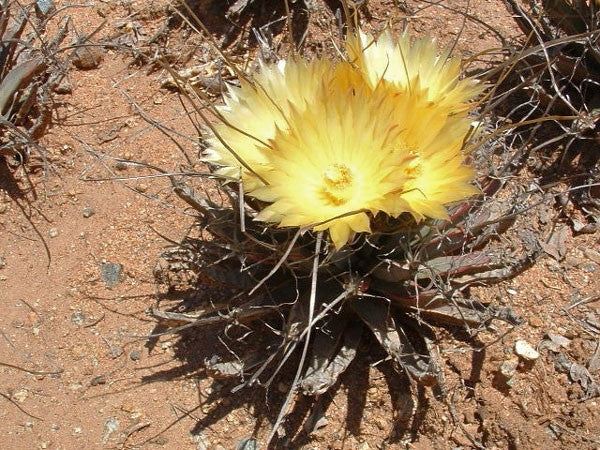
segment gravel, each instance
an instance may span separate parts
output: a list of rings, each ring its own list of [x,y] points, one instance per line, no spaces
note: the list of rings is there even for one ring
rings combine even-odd
[[[123,269],[122,265],[118,263],[102,263],[100,269],[102,278],[109,289],[117,285],[121,280],[122,269]]]

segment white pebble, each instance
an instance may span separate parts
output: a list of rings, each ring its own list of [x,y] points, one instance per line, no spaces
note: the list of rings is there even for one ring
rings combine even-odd
[[[525,340],[519,340],[515,342],[514,352],[520,357],[528,361],[533,361],[539,358],[540,354]]]

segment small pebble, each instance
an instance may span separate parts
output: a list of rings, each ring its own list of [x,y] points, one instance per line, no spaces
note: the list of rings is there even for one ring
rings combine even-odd
[[[591,273],[593,273],[597,271],[599,267],[597,264],[593,263],[584,263],[578,266],[580,268],[586,272]]]
[[[600,252],[593,250],[587,247],[584,251],[585,256],[592,261],[598,264],[600,264]]]
[[[54,92],[61,95],[71,94],[73,90],[73,86],[68,77],[64,76],[60,79],[60,80],[57,86],[54,87]]]
[[[104,434],[102,441],[105,445],[107,443],[111,435],[112,434],[117,430],[119,426],[119,422],[116,418],[110,417],[112,418],[107,419],[105,423]]]
[[[23,403],[28,396],[29,395],[28,391],[24,389],[20,389],[11,396],[11,398],[16,400],[17,402],[22,403]]]
[[[119,171],[123,171],[127,169],[128,165],[125,163],[121,161],[117,161],[114,165],[114,168]]]
[[[5,257],[4,259],[4,255],[1,251],[0,253],[0,269],[2,269],[6,266]]]
[[[121,279],[122,265],[117,263],[102,263],[100,268],[102,277],[107,287],[111,288],[115,286],[119,283]]]
[[[90,385],[92,386],[95,386],[103,384],[106,384],[107,380],[105,375],[100,375],[95,377],[90,381]]]
[[[83,325],[85,318],[84,313],[80,310],[78,310],[72,314],[71,317],[71,321],[74,323],[78,325]]]
[[[539,328],[543,326],[543,323],[539,317],[535,316],[534,316],[529,319],[529,325],[535,328]]]
[[[97,68],[100,64],[102,62],[103,56],[102,50],[100,48],[91,46],[82,46],[75,49],[71,54],[73,65],[77,68],[81,70],[89,70]]]
[[[210,442],[206,436],[201,432],[197,433],[191,434],[191,438],[193,443],[196,443],[196,450],[209,450],[211,447]]]
[[[143,183],[140,183],[135,187],[136,191],[137,191],[141,193],[145,193],[148,189],[148,187],[147,185]]]
[[[505,380],[509,380],[513,378],[516,372],[518,365],[518,360],[512,359],[502,363],[499,369],[499,373]]]
[[[527,361],[533,361],[539,358],[539,354],[527,341],[523,340],[519,340],[515,342],[514,350],[517,355],[523,359]]]
[[[130,352],[129,356],[131,360],[135,361],[139,361],[141,358],[141,354],[140,350],[136,349],[134,349]]]
[[[564,354],[560,353],[555,359],[554,364],[556,370],[561,373],[569,373],[572,365],[573,364]]]
[[[95,212],[93,208],[89,207],[84,207],[82,211],[82,214],[84,218],[88,218],[95,214]]]
[[[56,228],[52,228],[48,231],[48,235],[52,238],[54,238],[57,237],[59,234],[59,230]]]
[[[110,343],[109,346],[109,351],[110,357],[114,359],[120,357],[124,352],[124,350],[118,345]]]

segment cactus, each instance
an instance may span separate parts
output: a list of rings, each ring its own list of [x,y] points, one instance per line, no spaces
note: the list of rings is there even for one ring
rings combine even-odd
[[[473,334],[489,329],[493,320],[516,326],[522,321],[512,310],[480,302],[469,293],[472,286],[493,284],[514,277],[533,264],[541,252],[536,241],[524,237],[520,246],[510,253],[498,237],[516,222],[522,206],[517,193],[507,193],[506,185],[490,163],[495,146],[478,146],[469,125],[470,99],[481,91],[470,79],[459,79],[460,63],[436,55],[429,41],[411,41],[406,35],[396,44],[388,34],[381,42],[359,31],[349,42],[348,60],[342,63],[320,62],[295,65],[295,61],[264,67],[253,79],[242,79],[241,87],[232,89],[216,113],[223,123],[209,126],[213,129],[205,143],[212,176],[224,180],[216,186],[220,196],[199,197],[186,179],[170,176],[176,193],[198,213],[197,229],[180,243],[165,251],[154,272],[159,283],[171,288],[213,293],[173,307],[165,298],[152,311],[173,332],[220,325],[226,336],[234,328],[248,331],[252,336],[235,356],[206,355],[205,364],[209,373],[241,378],[244,386],[256,384],[270,386],[293,355],[301,360],[279,420],[284,416],[294,391],[317,397],[330,389],[356,356],[360,342],[370,333],[388,354],[394,368],[422,386],[443,385],[433,326],[463,327]],[[344,87],[345,96],[364,95],[357,107],[369,110],[370,119],[387,132],[386,120],[399,120],[401,143],[411,142],[407,158],[395,158],[395,152],[405,149],[395,144],[389,156],[403,175],[393,180],[411,187],[378,190],[384,201],[377,201],[361,192],[355,194],[367,203],[358,212],[354,203],[347,213],[316,225],[303,222],[305,215],[315,213],[307,222],[323,220],[317,215],[319,197],[315,197],[302,214],[296,216],[292,199],[284,207],[277,204],[277,172],[288,162],[283,144],[294,145],[316,162],[326,158],[324,151],[314,155],[285,133],[303,133],[294,129],[295,120],[310,129],[312,137],[319,136],[319,126],[337,127],[331,116],[319,116],[318,100],[304,100],[326,84],[329,76]],[[334,197],[336,207],[346,202],[346,173],[326,171],[323,191],[327,203]],[[395,52],[401,52],[409,69],[394,72],[370,64]],[[381,95],[400,99],[411,114],[397,116],[387,111],[384,98],[370,111],[371,98]],[[350,126],[344,138],[328,134],[330,140],[351,146],[360,141],[356,153],[366,145]],[[353,222],[343,222],[341,234],[333,226],[334,220],[362,213],[368,221],[367,231]],[[302,182],[322,182],[298,162],[286,177],[296,174]],[[313,131],[306,115],[298,115],[302,104],[319,117]],[[442,153],[449,171],[430,162]],[[357,130],[372,133],[357,113]],[[302,74],[318,72],[316,88]],[[351,97],[341,115],[354,113]],[[468,184],[477,167],[477,190]],[[282,82],[280,77],[290,74],[290,80],[302,79],[303,83]],[[431,135],[417,133],[425,121]],[[326,101],[335,103],[335,91],[328,91]],[[308,195],[297,184],[298,197]],[[242,129],[256,123],[252,134]],[[426,193],[422,202],[413,192]],[[413,120],[413,112],[428,120]],[[345,159],[350,171],[355,170],[350,159]],[[418,182],[420,176],[429,177],[424,185]],[[329,74],[327,65],[334,65],[334,75]],[[467,154],[463,150],[468,146],[477,149]],[[379,142],[375,133],[369,142]],[[429,64],[440,64],[433,72]],[[444,188],[435,191],[436,182]]]

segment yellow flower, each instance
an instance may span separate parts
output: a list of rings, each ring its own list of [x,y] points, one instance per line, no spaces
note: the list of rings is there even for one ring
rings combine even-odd
[[[270,143],[272,151],[268,153],[272,170],[260,173],[269,184],[250,192],[253,197],[272,203],[259,213],[258,219],[277,223],[281,226],[310,227],[317,231],[328,230],[335,247],[340,248],[357,232],[370,232],[368,212],[375,213],[383,209],[388,195],[393,195],[407,180],[405,168],[414,156],[402,151],[404,130],[397,120],[397,111],[411,112],[413,99],[407,96],[399,96],[383,86],[373,91],[365,86],[361,88],[340,87],[335,81],[324,84],[313,104],[304,110],[292,109],[287,127],[279,129]]]
[[[250,81],[240,80],[240,87],[230,87],[225,99],[225,105],[217,107],[223,121],[215,126],[216,135],[207,140],[208,146],[204,160],[220,166],[216,173],[237,179],[241,176],[245,188],[250,190],[263,184],[254,174],[264,170],[268,162],[264,151],[270,151],[266,145],[274,136],[277,128],[285,128],[291,108],[303,109],[312,104],[321,82],[334,76],[335,63],[321,58],[310,62],[299,60],[283,60],[277,65],[261,65],[260,70]]]
[[[480,191],[470,183],[474,176],[473,168],[465,164],[462,152],[463,142],[470,129],[470,120],[454,118],[449,120],[443,128],[427,143],[426,129],[414,130],[407,134],[414,140],[423,142],[423,145],[414,145],[407,146],[409,153],[414,156],[408,165],[403,169],[407,178],[400,192],[393,196],[388,196],[382,209],[392,216],[396,216],[404,212],[410,212],[418,222],[425,217],[440,219],[448,219],[448,214],[445,206],[476,194]]]
[[[428,217],[447,219],[446,205],[473,195],[477,191],[470,183],[475,173],[464,163],[463,146],[470,127],[470,120],[466,118],[467,101],[481,90],[471,80],[459,81],[459,62],[436,56],[432,43],[419,41],[411,47],[406,36],[396,46],[387,33],[375,44],[370,36],[361,34],[348,42],[349,54],[356,56],[354,63],[316,59],[309,61],[293,59],[273,65],[263,65],[251,81],[241,81],[240,87],[231,88],[219,112],[223,123],[217,125],[205,159],[219,166],[218,173],[241,180],[247,195],[268,203],[255,218],[282,226],[327,231],[335,247],[342,248],[356,233],[370,232],[370,217],[381,211],[394,217],[408,211],[418,220]],[[389,68],[402,57],[402,71]]]
[[[430,39],[416,39],[412,44],[408,34],[404,33],[396,43],[392,37],[390,30],[386,30],[376,39],[371,35],[358,30],[358,33],[348,36],[346,48],[350,63],[354,64],[364,76],[367,83],[373,88],[383,80],[391,82],[401,91],[422,92],[427,100],[451,113],[465,112],[469,107],[469,102],[482,91],[483,87],[471,78],[460,80],[461,63],[457,58],[449,58],[449,53],[445,52],[438,56],[436,44]]]

